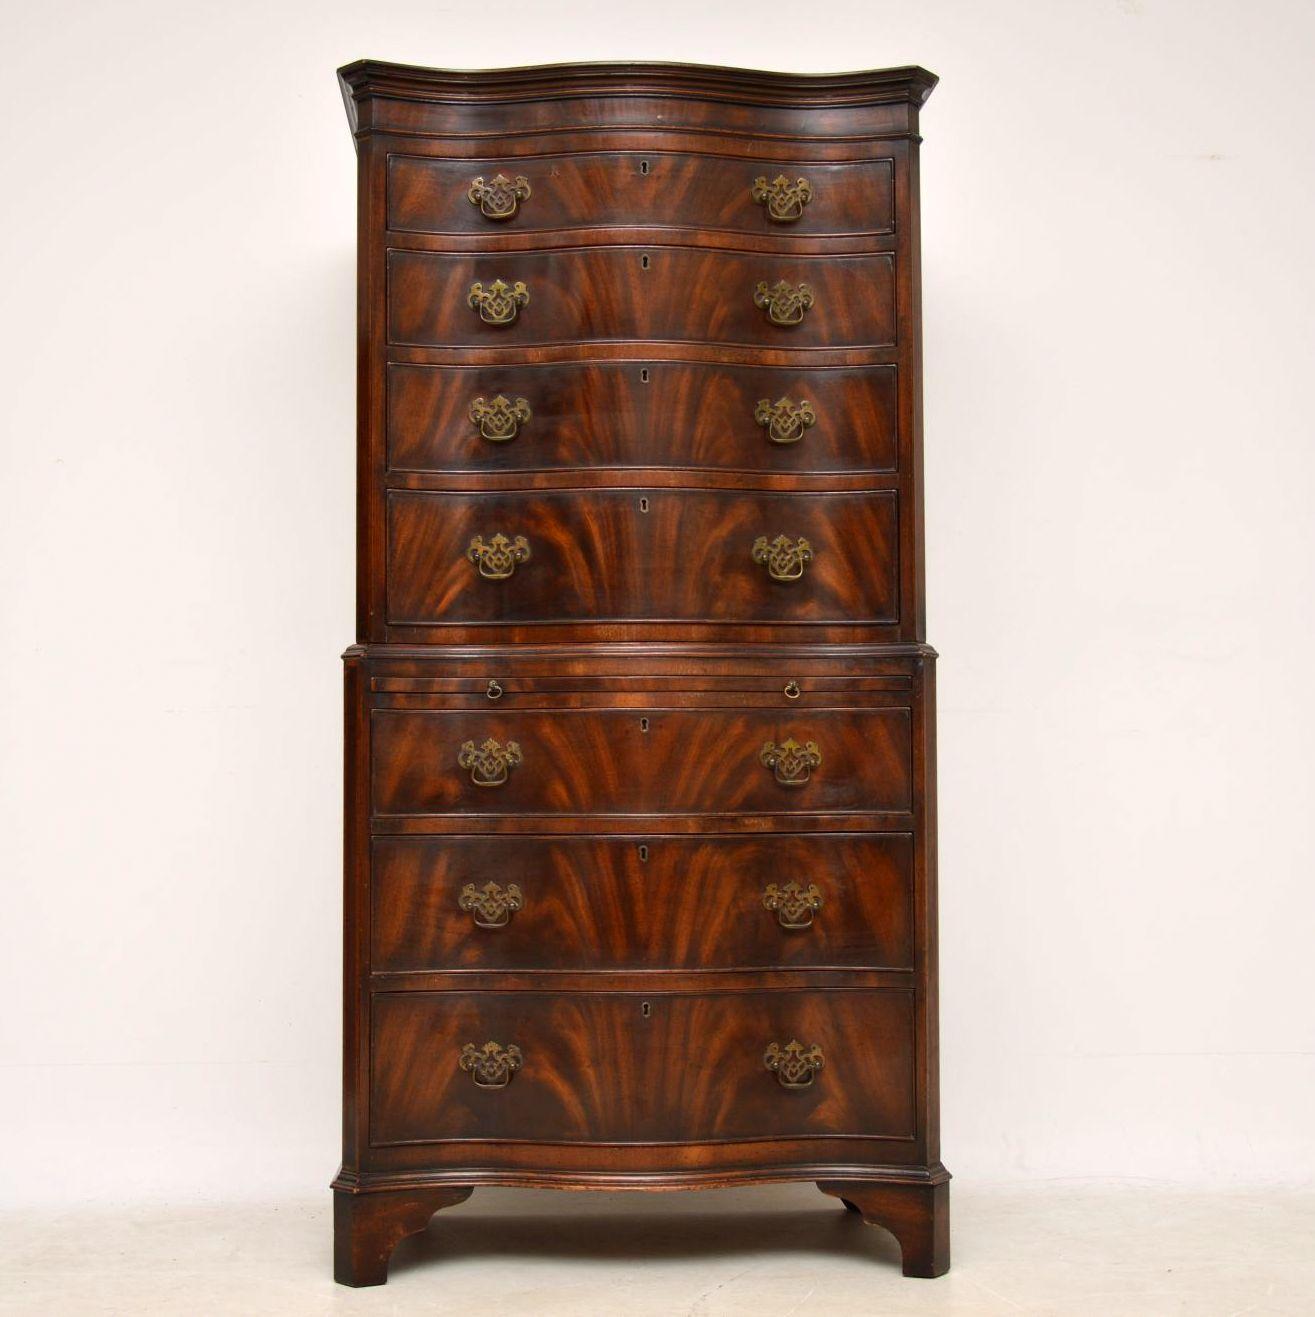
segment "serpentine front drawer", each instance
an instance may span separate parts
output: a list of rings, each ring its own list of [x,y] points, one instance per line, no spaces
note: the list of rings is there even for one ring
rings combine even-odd
[[[897,492],[795,493],[682,489],[655,487],[459,493],[393,490],[388,499],[388,624],[416,628],[444,624],[683,621],[731,624],[780,623],[895,624],[899,619]]]
[[[904,812],[912,806],[911,709],[902,706],[814,707],[727,707],[718,696],[685,696],[684,707],[659,699],[638,707],[500,708],[377,708],[372,712],[372,809],[376,817],[435,815],[615,815]]]
[[[895,365],[774,368],[683,361],[606,359],[574,362],[479,365],[391,364],[387,372],[388,461],[391,472],[508,472],[558,470],[586,472],[629,467],[759,472],[765,474],[894,472],[898,465],[898,377]]]
[[[708,993],[383,992],[373,996],[371,1062],[371,1143],[378,1146],[453,1140],[628,1142],[683,1142],[852,1137],[909,1140],[915,1136],[913,991],[808,989]]]
[[[782,154],[756,159],[664,151],[581,151],[557,155],[512,155],[462,159],[396,154],[388,158],[388,225],[395,231],[447,234],[495,235],[617,227],[670,228],[692,232],[792,236],[889,235],[895,225],[894,160],[801,161]]]
[[[819,832],[754,836],[711,834],[700,836],[375,836],[372,841],[372,969],[376,974],[451,970],[796,969],[831,967],[913,970],[913,836],[906,832]]]
[[[390,250],[387,268],[387,339],[392,346],[492,348],[643,340],[778,349],[891,347],[897,339],[894,258],[890,253],[825,256],[657,246],[562,248],[558,250],[477,254]]]

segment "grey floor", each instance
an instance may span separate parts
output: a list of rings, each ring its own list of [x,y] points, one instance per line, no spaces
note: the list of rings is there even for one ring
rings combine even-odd
[[[32,1314],[175,1314],[455,1313],[618,1316],[751,1314],[1013,1314],[1315,1314],[1315,1191],[1259,1190],[1204,1193],[1158,1186],[1055,1181],[1028,1187],[975,1187],[960,1180],[954,1184],[954,1269],[936,1282],[901,1278],[895,1243],[807,1185],[649,1196],[486,1190],[435,1218],[426,1234],[399,1245],[386,1288],[346,1291],[330,1280],[330,1210],[327,1190],[304,1201],[252,1206],[194,1205],[7,1212],[0,1216],[0,1312]]]

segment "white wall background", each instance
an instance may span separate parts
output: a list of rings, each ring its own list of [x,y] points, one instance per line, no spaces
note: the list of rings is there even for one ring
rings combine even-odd
[[[339,957],[340,651],[353,637],[354,160],[333,69],[359,56],[463,67],[590,58],[665,58],[813,71],[922,62],[944,78],[923,115],[930,637],[941,649],[945,1159],[961,1177],[1307,1178],[1315,1174],[1315,853],[1311,828],[1315,223],[1315,11],[1302,1],[1092,0],[1070,3],[665,0],[659,5],[523,2],[49,3],[10,14],[5,78],[3,387],[0,906],[0,1195],[6,1200],[317,1193],[336,1168]]]

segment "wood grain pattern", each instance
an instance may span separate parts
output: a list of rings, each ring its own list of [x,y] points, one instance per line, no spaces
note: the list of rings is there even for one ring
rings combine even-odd
[[[827,1182],[818,1184],[822,1191],[840,1199],[847,1210],[859,1215],[865,1223],[877,1225],[890,1231],[901,1245],[903,1275],[912,1277],[933,1278],[946,1274],[950,1267],[949,1175],[943,1173],[927,1185]]]
[[[918,111],[936,79],[919,68],[812,76],[632,62],[464,73],[361,62],[339,74],[359,157],[358,644],[347,655],[343,1164],[334,1182],[337,1277],[347,1284],[381,1284],[393,1244],[481,1184],[633,1189],[813,1180],[898,1234],[907,1274],[937,1275],[948,1265],[948,1192],[939,1143],[933,652],[924,643]],[[773,224],[749,192],[754,178],[809,177],[812,196],[795,224]],[[466,199],[471,179],[501,172],[530,180],[514,218],[492,223]],[[466,302],[472,282],[526,281],[530,296],[512,325],[487,325]],[[758,402],[799,396],[817,417],[797,444],[773,445],[755,419]],[[466,555],[472,538],[525,535],[529,554],[504,581],[482,579]],[[796,326],[770,324],[753,291],[780,281],[811,285],[814,302]],[[752,555],[758,536],[809,541],[801,579],[775,583]],[[468,413],[475,396],[524,398],[510,443],[480,437]],[[820,748],[811,772],[794,787],[777,781],[762,747],[792,740]],[[769,1043],[824,1061],[811,1086],[784,1089],[763,1061]],[[502,786],[475,786],[468,753],[487,740],[518,743]],[[480,1047],[517,1047],[502,1089],[476,1086]],[[786,930],[762,894],[793,877],[807,897]]]
[[[471,1195],[471,1188],[463,1186],[443,1186],[363,1193],[344,1187],[335,1189],[334,1202],[335,1229],[334,1277],[338,1283],[353,1287],[375,1286],[386,1283],[389,1259],[398,1242],[425,1229],[435,1212],[463,1201]]]
[[[447,234],[496,234],[507,231],[548,232],[587,228],[661,227],[699,231],[743,232],[784,237],[891,233],[894,226],[893,162],[889,158],[838,163],[782,157],[771,164],[727,156],[638,151],[589,152],[567,155],[509,155],[478,160],[391,155],[388,166],[388,217],[393,231]],[[808,179],[813,193],[798,220],[774,223],[751,195],[755,178],[780,176]],[[473,179],[525,176],[532,192],[510,219],[489,220],[467,197]]]
[[[436,623],[643,620],[888,623],[898,621],[897,496],[891,491],[850,494],[794,494],[681,490],[656,487],[472,494],[396,491],[389,496],[389,622],[400,626]],[[532,557],[507,580],[483,579],[465,554],[472,538],[496,533],[527,538]],[[751,554],[756,539],[763,536],[806,537],[814,555],[800,580],[776,582]]]
[[[482,255],[390,250],[388,258],[388,342],[397,345],[505,348],[545,344],[631,340],[689,342],[798,349],[889,346],[895,343],[896,322],[894,258],[886,252],[862,256],[767,255],[653,245],[642,247],[613,246]],[[531,299],[511,325],[485,324],[466,301],[473,283],[525,282]],[[808,283],[817,299],[800,324],[785,327],[772,324],[753,301],[757,283]]]
[[[662,361],[615,361],[453,367],[395,364],[388,367],[388,459],[391,470],[448,472],[595,471],[609,466],[788,473],[893,472],[897,469],[898,417],[895,365],[789,370]],[[533,413],[514,440],[496,443],[483,438],[468,414],[473,400],[523,397]],[[758,402],[809,401],[817,418],[796,443],[775,444],[754,417]]]
[[[372,848],[372,967],[375,973],[438,970],[807,968],[825,966],[913,969],[913,837],[908,833],[732,837],[375,837]],[[479,928],[457,902],[464,885],[517,884],[524,903],[501,928]],[[817,884],[823,903],[807,929],[786,929],[762,902],[768,884]]]
[[[554,993],[383,993],[373,996],[372,1143],[380,1145],[454,1139],[587,1142],[671,1142],[845,1135],[913,1138],[912,993],[890,991],[825,993],[802,991],[710,994]],[[525,1061],[505,1089],[481,1089],[456,1064],[463,1045],[490,1040],[519,1046]],[[768,1044],[793,1040],[821,1047],[826,1062],[811,1087],[785,1090],[762,1061]]]
[[[912,806],[912,751],[910,711],[906,708],[726,709],[664,707],[656,704],[646,709],[470,710],[375,710],[372,719],[372,800],[376,816],[457,813],[473,817],[509,813],[625,815],[824,812],[849,810],[903,812]],[[458,764],[459,748],[469,740],[478,745],[490,738],[518,744],[523,760],[501,788],[478,787]],[[804,787],[782,786],[759,759],[763,745],[788,739],[817,742],[824,760]]]
[[[419,140],[439,137],[452,145],[471,144],[480,156],[488,153],[478,139],[488,136],[575,136],[583,130],[626,129],[643,133],[648,143],[660,134],[716,136],[729,133],[807,141],[915,135],[918,109],[936,84],[936,76],[919,67],[834,74],[801,75],[697,65],[636,62],[567,64],[477,71],[427,69],[363,59],[338,71],[352,133],[402,133]]]

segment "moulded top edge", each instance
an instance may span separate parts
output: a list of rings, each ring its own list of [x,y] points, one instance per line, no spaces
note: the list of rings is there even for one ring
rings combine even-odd
[[[752,103],[794,106],[844,106],[907,101],[921,106],[939,79],[919,66],[835,73],[807,74],[664,62],[586,62],[480,70],[442,70],[362,59],[339,69],[338,75],[355,129],[354,103],[371,96],[442,103],[469,103],[562,98],[593,94],[709,96]]]

